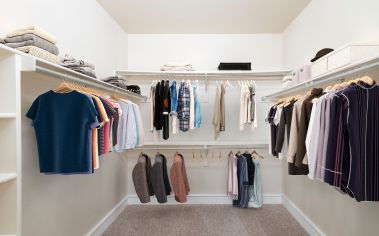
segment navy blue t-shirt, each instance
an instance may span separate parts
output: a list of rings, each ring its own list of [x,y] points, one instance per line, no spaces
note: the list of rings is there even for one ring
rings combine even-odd
[[[28,118],[32,119],[35,130],[38,148],[40,172],[53,174],[58,173],[68,174],[73,173],[92,173],[92,158],[89,147],[91,143],[91,137],[89,133],[91,129],[99,126],[97,118],[98,113],[89,97],[76,91],[65,93],[56,93],[52,90],[39,96],[33,103],[26,115]]]

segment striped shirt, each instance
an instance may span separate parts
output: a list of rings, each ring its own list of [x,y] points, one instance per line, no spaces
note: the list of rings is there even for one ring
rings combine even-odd
[[[342,173],[341,188],[358,201],[379,201],[379,122],[379,86],[375,85],[369,86],[359,83],[351,89],[348,89],[341,93],[342,101],[342,114],[345,128],[345,132],[342,141],[345,146],[342,163]]]
[[[190,117],[190,93],[189,88],[186,82],[181,82],[178,95],[178,112],[179,126],[180,130],[184,132],[188,131],[189,127]]]

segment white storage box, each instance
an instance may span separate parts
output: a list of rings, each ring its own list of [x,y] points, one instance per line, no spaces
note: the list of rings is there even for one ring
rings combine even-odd
[[[330,71],[349,64],[362,59],[369,57],[374,56],[379,54],[379,43],[374,44],[362,43],[357,43],[353,44],[349,44],[327,55],[328,65],[328,71]]]
[[[294,72],[293,70],[291,74],[292,78],[292,85],[297,85],[299,82],[299,72],[298,70],[294,70]]]
[[[299,83],[301,83],[311,79],[311,64],[306,64],[308,65],[304,65],[301,69],[300,67],[299,74]]]
[[[311,67],[311,77],[314,78],[323,74],[327,72],[328,70],[328,64],[327,55],[323,57],[314,62]]]
[[[330,53],[319,59],[312,64],[311,73],[311,77],[314,78],[321,75],[339,68],[353,63],[366,58],[379,55],[379,43],[350,43]]]

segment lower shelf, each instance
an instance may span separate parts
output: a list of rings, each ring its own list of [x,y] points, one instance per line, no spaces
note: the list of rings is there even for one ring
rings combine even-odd
[[[15,173],[0,173],[0,183],[4,183],[15,179],[17,178],[17,174]]]
[[[5,118],[3,119],[16,118],[16,113],[0,113],[0,119]]]

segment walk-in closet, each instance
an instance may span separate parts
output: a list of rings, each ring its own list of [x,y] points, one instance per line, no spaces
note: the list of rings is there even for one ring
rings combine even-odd
[[[235,0],[180,1],[122,0],[13,0],[2,3],[0,10],[0,235],[27,236],[173,236],[181,235],[218,236],[240,235],[287,236],[301,235],[324,236],[375,236],[379,232],[379,0]]]

